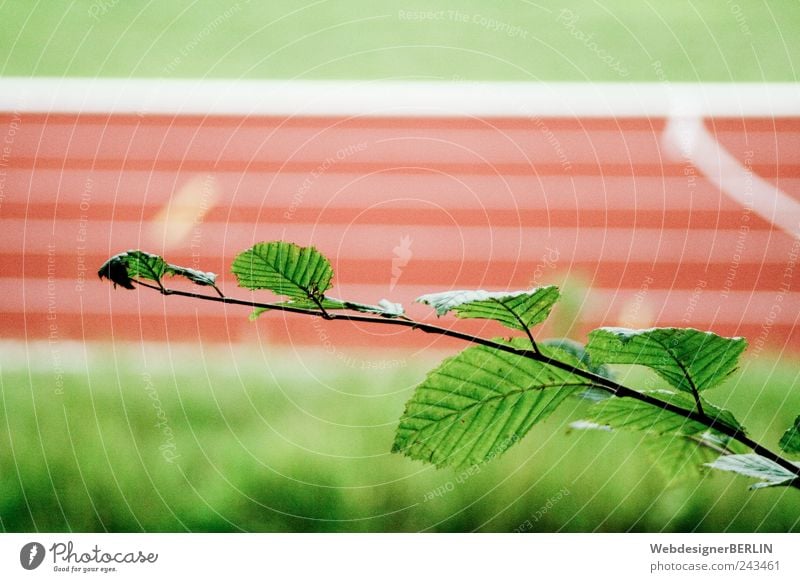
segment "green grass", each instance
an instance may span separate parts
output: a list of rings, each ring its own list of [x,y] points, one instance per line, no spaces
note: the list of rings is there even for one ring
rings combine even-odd
[[[433,4],[420,0],[361,2],[346,0],[287,3],[241,1],[224,5],[210,0],[153,2],[102,0],[79,0],[61,3],[8,0],[0,6],[4,32],[0,37],[0,75],[134,77],[386,79],[632,81],[797,81],[800,50],[800,5],[794,0],[632,2],[628,0],[514,1],[499,3],[445,0]],[[437,11],[423,20],[415,12]]]
[[[800,492],[781,488],[750,493],[747,479],[719,472],[668,483],[637,435],[567,432],[567,420],[579,418],[585,403],[573,401],[500,458],[470,474],[435,468],[388,453],[397,421],[413,387],[441,355],[348,351],[344,360],[336,355],[265,346],[263,353],[250,347],[122,346],[4,342],[0,356],[0,527],[6,531],[420,531],[512,531],[529,519],[535,531],[800,531]],[[764,354],[757,360],[744,360],[743,371],[709,396],[717,403],[729,407],[772,447],[800,408],[800,375],[793,361],[775,362]],[[379,362],[384,357],[404,365],[384,370],[360,370],[361,362]],[[166,444],[178,457],[170,464],[159,449]],[[647,377],[635,370],[628,381],[641,384]],[[57,393],[57,374],[63,374],[63,394]],[[159,427],[158,406],[167,422]],[[532,519],[550,500],[550,509]]]

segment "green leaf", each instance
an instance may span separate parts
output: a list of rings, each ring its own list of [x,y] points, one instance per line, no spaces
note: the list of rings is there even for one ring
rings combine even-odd
[[[713,461],[722,454],[741,453],[750,450],[736,441],[718,432],[709,430],[703,433],[690,436],[671,435],[646,437],[644,442],[655,465],[669,478],[676,484],[690,478],[695,478],[705,472],[706,464]]]
[[[100,278],[106,277],[114,283],[129,289],[135,289],[131,282],[132,276],[150,280],[159,283],[166,271],[168,265],[160,256],[137,250],[130,250],[111,257],[101,267],[97,273]]]
[[[657,468],[669,479],[674,483],[699,476],[707,463],[711,462],[721,454],[715,442],[718,438],[712,434],[713,440],[706,441],[712,446],[705,446],[693,437],[677,436],[669,436],[661,436],[647,437],[644,442],[650,457]]]
[[[570,358],[575,358],[583,369],[605,378],[613,380],[613,375],[608,367],[604,365],[595,365],[582,344],[569,338],[559,338],[557,339],[548,339],[537,342],[539,346],[547,346],[567,354]],[[604,400],[613,396],[610,392],[604,389],[592,387],[574,395],[582,399],[595,402]],[[564,357],[558,356],[561,360]]]
[[[586,420],[598,425],[624,430],[644,432],[657,435],[671,434],[676,435],[695,435],[703,433],[709,429],[706,424],[687,418],[681,415],[629,397],[619,397],[615,396],[596,403],[588,409]],[[658,399],[689,411],[693,410],[695,400],[686,394],[663,390],[642,392]],[[743,428],[730,412],[703,401],[703,407],[707,417],[743,432]]]
[[[196,284],[200,285],[215,286],[216,274],[179,266],[168,263],[160,256],[139,250],[130,250],[111,257],[101,267],[97,273],[100,278],[107,278],[117,285],[133,290],[132,278],[146,279],[161,284],[161,279],[166,275],[184,277]]]
[[[636,364],[650,367],[675,388],[690,393],[702,391],[718,384],[734,371],[739,357],[747,345],[743,338],[725,338],[709,332],[702,332],[694,329],[662,328],[635,330],[620,328],[600,328],[590,332],[587,349],[596,363],[617,364]]]
[[[598,375],[608,379],[613,379],[613,375],[610,369],[606,366],[602,364],[598,365],[593,362],[584,345],[578,342],[568,338],[559,338],[557,339],[549,339],[537,342],[540,346],[543,345],[554,347],[563,351],[578,359],[584,369]]]
[[[780,448],[787,453],[794,454],[800,453],[800,415],[795,420],[793,425],[784,433],[779,443]]]
[[[256,321],[260,315],[267,311],[270,311],[270,308],[258,307],[254,308],[252,312],[250,313],[248,317],[249,321]]]
[[[317,312],[320,310],[320,305],[327,310],[345,309],[344,303],[338,300],[327,298],[321,298],[318,303],[308,300],[293,300],[275,303],[276,306],[290,307],[297,309],[302,309]],[[254,321],[265,312],[273,310],[266,307],[258,307],[253,310],[249,316],[250,321]]]
[[[750,450],[726,435],[710,429],[693,434],[667,433],[663,434],[645,427],[644,429],[634,423],[623,427],[635,430],[643,430],[646,434],[642,442],[654,465],[675,485],[689,478],[695,478],[702,473],[706,463],[713,461],[721,454],[742,453]],[[609,425],[587,420],[580,420],[570,424],[571,429],[581,430],[613,431]]]
[[[182,276],[199,285],[215,286],[217,275],[214,273],[202,271],[190,268],[182,267],[170,264],[167,264],[167,273],[173,275],[178,276]]]
[[[706,465],[712,468],[724,471],[733,472],[746,476],[759,479],[762,481],[753,485],[750,489],[757,489],[766,487],[790,485],[798,477],[789,470],[766,458],[756,454],[740,454],[736,455],[725,455]]]
[[[377,305],[373,305],[341,300],[335,300],[341,305],[333,309],[348,309],[363,313],[374,314],[389,318],[404,316],[404,309],[402,305],[398,303],[393,303],[386,299],[381,299]]]
[[[128,271],[127,265],[124,257],[126,253],[121,253],[110,258],[102,265],[98,271],[98,276],[100,279],[107,278],[114,284],[114,288],[119,285],[127,289],[135,289]]]
[[[453,291],[424,295],[416,299],[417,302],[424,303],[434,307],[439,317],[453,310],[459,318],[475,318],[495,320],[512,329],[524,330],[544,321],[548,316],[559,295],[558,287],[547,286],[528,290],[508,292],[489,292],[481,290]]]
[[[351,310],[359,312],[380,315],[387,318],[401,317],[405,314],[402,305],[383,299],[376,305],[370,305],[352,302],[344,301],[337,299],[326,297],[317,303],[309,300],[292,300],[275,304],[277,305],[312,311],[319,311],[321,304],[324,309],[328,311],[341,310]],[[254,309],[249,316],[250,321],[254,321],[262,314],[271,309],[264,307],[259,307]]]
[[[300,300],[315,299],[322,299],[324,292],[330,288],[333,275],[333,271],[329,261],[313,247],[301,247],[292,243],[277,241],[259,243],[239,254],[233,262],[232,271],[237,278],[239,286],[248,289],[268,289],[277,294]]]
[[[545,420],[568,395],[591,385],[589,381],[567,372],[524,357],[483,346],[469,348],[446,360],[417,387],[401,418],[392,452],[401,452],[410,457],[443,466],[449,465],[462,466],[484,462],[496,457],[524,436],[535,423]],[[543,347],[544,354],[555,356],[555,349]],[[523,348],[528,344],[517,339],[511,344]],[[578,362],[567,357],[568,362],[577,366]]]
[[[702,423],[631,398],[614,396],[590,407],[586,420],[570,423],[571,428],[583,430],[619,430],[643,432],[648,436],[644,441],[654,461],[665,474],[678,481],[697,474],[702,466],[722,454],[743,452],[749,449],[726,435]],[[695,403],[693,397],[688,394],[662,390],[644,393],[687,410],[692,410]],[[703,407],[707,415],[743,432],[745,431],[731,413],[704,401]]]

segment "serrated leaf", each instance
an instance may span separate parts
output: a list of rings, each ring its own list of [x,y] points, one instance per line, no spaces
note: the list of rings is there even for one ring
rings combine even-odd
[[[215,286],[217,274],[210,272],[206,272],[190,268],[167,264],[167,270],[169,275],[182,276],[199,285]]]
[[[383,299],[376,305],[371,305],[345,301],[333,298],[325,297],[317,302],[306,300],[292,300],[274,304],[277,306],[283,306],[312,311],[319,311],[321,305],[326,311],[345,310],[351,310],[359,312],[380,315],[387,318],[401,317],[405,314],[402,305]],[[262,314],[271,308],[259,307],[254,309],[249,316],[250,321],[254,321]]]
[[[443,362],[417,387],[400,421],[393,449],[415,459],[433,463],[439,466],[452,465],[461,466],[484,462],[500,454],[526,434],[534,424],[547,418],[564,399],[577,390],[585,389],[591,382],[570,373],[527,358],[488,347],[478,346],[467,349]],[[546,354],[555,356],[553,348],[542,347]],[[512,344],[526,348],[526,342],[517,340]],[[579,362],[566,359],[575,366]]]
[[[386,299],[381,299],[378,303],[378,307],[382,310],[381,314],[388,316],[396,316],[398,317],[404,315],[404,309],[402,304],[392,302]]]
[[[379,315],[390,318],[395,317],[399,317],[404,315],[404,309],[402,305],[398,303],[393,303],[386,299],[381,299],[377,305],[372,305],[348,301],[338,300],[341,306],[335,309],[348,309],[364,313]]]
[[[693,329],[665,328],[656,328],[641,330],[633,330],[622,328],[600,328],[590,332],[587,350],[595,363],[616,364],[636,364],[650,367],[674,387],[682,391],[691,393],[708,389],[720,383],[735,370],[739,357],[747,345],[743,338],[725,338],[709,332],[704,332]]]
[[[800,453],[800,415],[795,420],[793,425],[787,429],[787,430],[782,436],[779,443],[780,448],[787,453],[794,454]]]
[[[750,449],[723,434],[712,430],[692,435],[668,434],[648,434],[642,442],[656,466],[670,479],[678,483],[689,477],[695,477],[701,473],[705,463],[712,461],[721,454],[741,453]],[[613,431],[609,425],[586,420],[581,420],[570,423],[570,428],[576,430]]]
[[[166,275],[184,277],[196,284],[201,285],[215,286],[216,274],[179,266],[168,263],[160,256],[139,250],[130,250],[114,256],[107,260],[98,271],[98,275],[101,279],[105,277],[114,283],[133,290],[132,277],[150,280],[160,284],[162,278]]]
[[[706,465],[712,468],[724,471],[737,473],[746,476],[761,479],[760,483],[753,484],[750,489],[757,489],[766,487],[790,485],[797,477],[794,473],[772,461],[759,455],[750,454],[725,455]]]
[[[791,483],[791,481],[787,482],[779,482],[761,481],[750,485],[749,490],[755,490],[772,487],[785,486],[789,486]]]
[[[333,271],[329,261],[313,247],[301,247],[295,244],[279,241],[258,243],[251,248],[239,254],[233,262],[232,271],[237,278],[239,286],[248,289],[268,289],[279,295],[283,295],[298,300],[313,299],[322,299],[324,292],[330,288],[333,275]]]
[[[467,290],[451,291],[424,295],[416,299],[417,302],[424,303],[434,307],[439,317],[453,310],[459,318],[475,318],[495,320],[512,329],[524,330],[544,321],[547,317],[559,296],[558,288],[553,285],[527,290],[508,292],[489,292],[481,290]]]
[[[250,313],[248,317],[249,321],[255,321],[265,312],[270,311],[270,308],[258,307],[254,308],[252,312]]]
[[[750,449],[721,433],[710,430],[703,433],[690,436],[678,436],[674,435],[645,437],[644,443],[655,465],[674,483],[679,483],[691,478],[695,478],[703,473],[707,463],[711,462],[722,454],[741,453]]]
[[[544,345],[554,347],[572,355],[579,360],[583,368],[595,374],[609,379],[613,379],[613,375],[608,367],[602,364],[597,365],[592,360],[584,345],[574,340],[567,338],[560,338],[556,339],[549,339],[536,342],[540,345]]]
[[[713,461],[720,455],[720,451],[712,447],[705,446],[692,437],[676,436],[656,436],[645,438],[644,443],[654,464],[665,476],[673,482],[680,482],[686,479],[696,477],[702,473],[706,463]]]
[[[567,338],[559,338],[557,339],[548,339],[537,342],[538,346],[547,346],[569,356],[571,358],[575,358],[579,363],[581,368],[605,378],[613,379],[613,375],[606,365],[601,365],[598,366],[594,364],[584,346],[578,342]],[[608,391],[601,388],[589,388],[574,395],[579,398],[593,402],[598,402],[614,396]],[[564,359],[560,355],[558,359]]]
[[[160,256],[137,250],[130,250],[111,257],[102,265],[98,272],[100,278],[107,277],[114,283],[129,289],[135,288],[131,283],[131,278],[136,277],[151,280],[159,283],[167,268],[167,263]]]
[[[115,289],[117,285],[131,290],[135,289],[128,271],[127,265],[123,257],[126,253],[122,253],[111,257],[102,265],[98,271],[98,276],[101,280],[105,278],[109,279],[113,284]]]
[[[321,306],[328,310],[346,309],[345,304],[339,300],[328,298],[319,299],[319,303],[308,300],[293,300],[275,303],[274,305],[278,307],[282,306],[318,312]],[[273,310],[267,307],[256,307],[249,315],[250,321],[254,321],[265,312]]]
[[[695,435],[703,433],[709,429],[706,424],[687,418],[678,414],[632,398],[615,396],[601,401],[591,406],[587,412],[586,420],[616,429],[644,432],[659,435],[669,434],[682,435]],[[694,406],[694,399],[686,394],[662,390],[642,392],[690,412]],[[702,400],[704,411],[709,418],[741,431],[745,430],[731,413]]]

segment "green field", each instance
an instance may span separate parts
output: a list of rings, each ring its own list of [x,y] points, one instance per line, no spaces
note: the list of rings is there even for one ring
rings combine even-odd
[[[654,461],[652,450],[638,435],[567,431],[567,421],[579,418],[586,404],[575,399],[503,456],[471,472],[434,468],[388,452],[405,399],[441,354],[430,354],[410,361],[408,352],[348,351],[346,360],[322,352],[298,353],[288,348],[174,346],[115,346],[4,342],[0,357],[0,527],[6,531],[473,531],[514,531],[528,520],[535,531],[800,531],[800,491],[781,488],[750,492],[748,479],[715,472],[701,477],[690,472],[671,482]],[[800,378],[795,365],[763,355],[757,360],[744,360],[742,371],[709,398],[728,407],[772,448],[800,406]],[[384,361],[391,370],[360,370],[361,364],[381,366]],[[641,370],[629,378],[630,384],[646,381]]]
[[[421,0],[364,2],[324,0],[305,3],[197,0],[190,3],[105,0],[79,0],[66,3],[8,0],[0,5],[4,32],[0,37],[0,76],[34,76],[359,79],[643,81],[797,81],[800,50],[800,4],[795,0],[632,2],[628,0],[529,1],[517,0],[499,3],[443,0],[433,4]]]

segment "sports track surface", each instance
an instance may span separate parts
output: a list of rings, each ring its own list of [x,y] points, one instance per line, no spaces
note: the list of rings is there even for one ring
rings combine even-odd
[[[0,240],[2,337],[22,339],[77,339],[251,341],[324,345],[334,336],[338,344],[430,346],[434,339],[412,331],[343,323],[321,326],[308,318],[272,313],[250,323],[246,308],[163,297],[149,290],[131,292],[97,281],[96,270],[109,255],[134,247],[162,254],[171,262],[219,273],[226,294],[247,298],[250,293],[236,288],[228,267],[237,253],[258,241],[281,239],[314,246],[331,258],[336,274],[332,295],[371,303],[385,297],[406,305],[413,316],[434,319],[427,308],[411,303],[421,293],[463,288],[519,289],[538,284],[562,284],[581,314],[563,311],[561,318],[576,336],[597,325],[681,325],[749,338],[751,346],[800,347],[800,335],[795,328],[800,306],[796,199],[800,199],[800,101],[796,85],[762,86],[752,95],[740,86],[637,86],[628,93],[618,87],[559,85],[542,87],[513,84],[411,86],[252,82],[222,89],[220,83],[145,81],[130,83],[0,79]],[[492,323],[445,319],[442,324],[488,334],[503,332]]]

